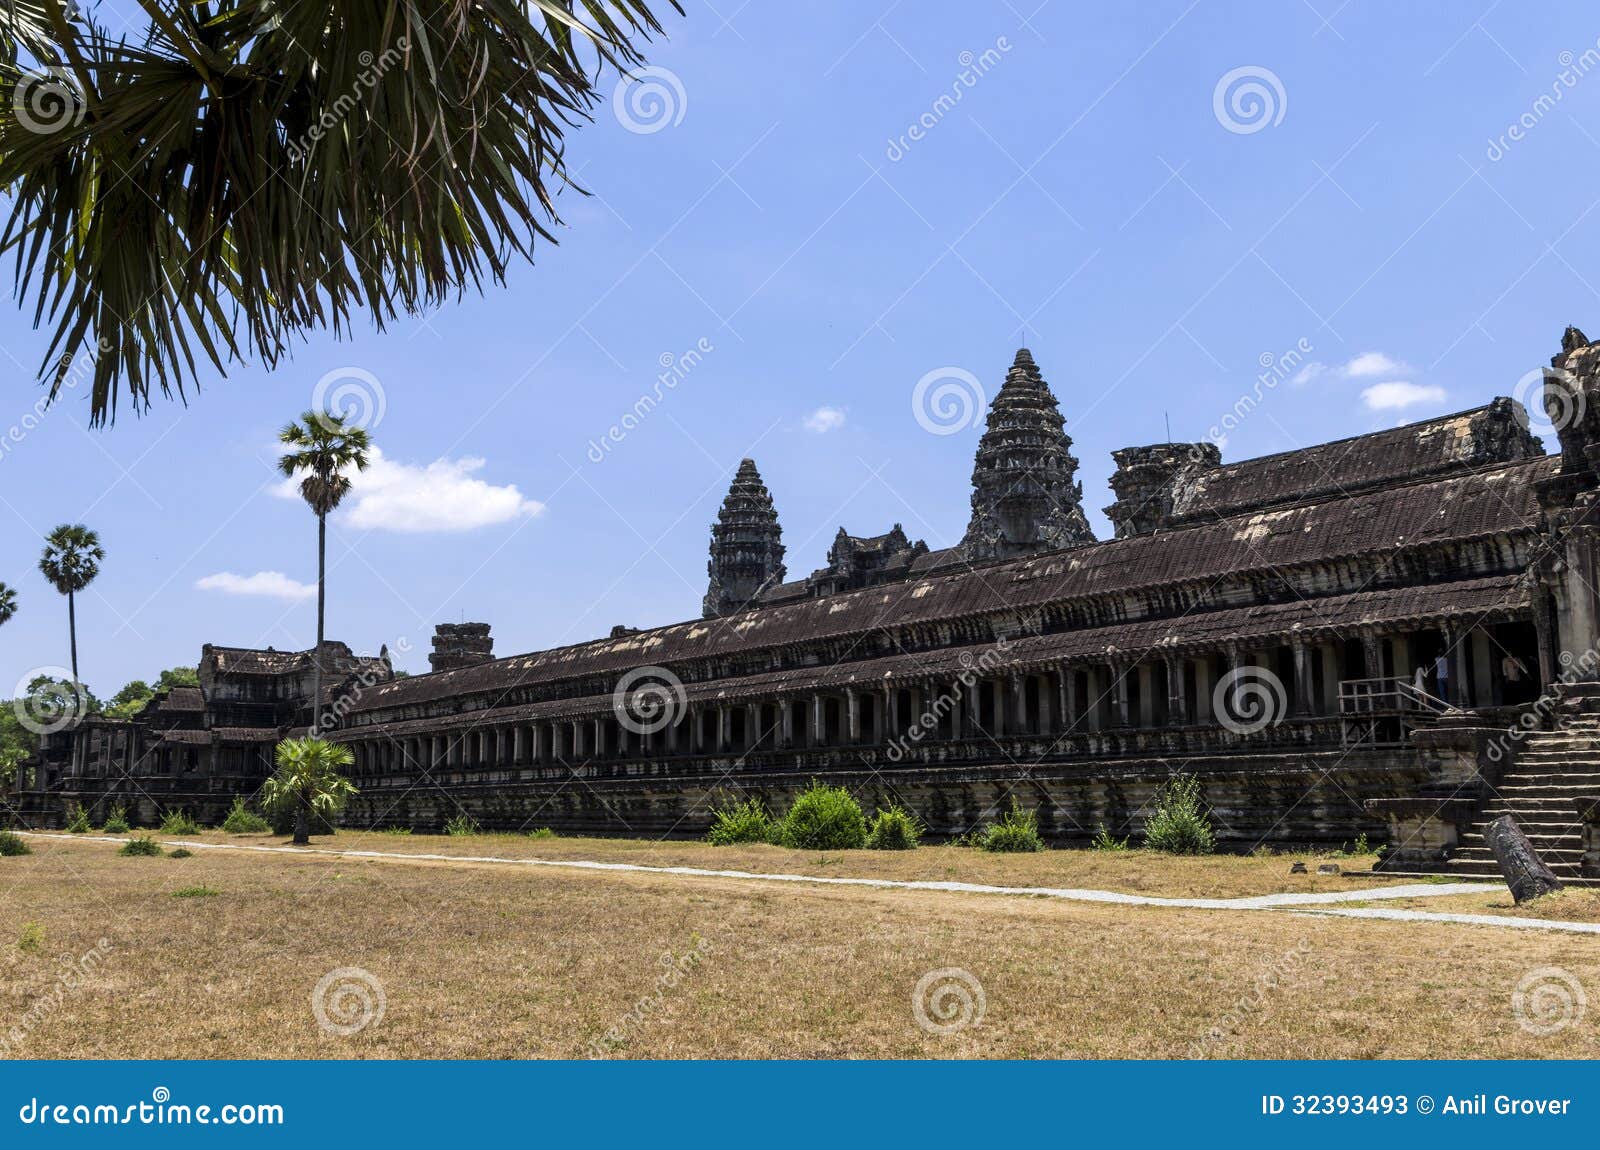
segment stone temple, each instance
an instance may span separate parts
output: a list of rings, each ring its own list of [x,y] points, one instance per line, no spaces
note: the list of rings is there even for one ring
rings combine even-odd
[[[1059,405],[1028,350],[1019,351],[992,403],[973,467],[970,523],[953,546],[934,549],[896,524],[877,534],[838,533],[821,568],[791,579],[779,508],[752,459],[741,462],[711,530],[707,592],[696,619],[498,659],[486,624],[442,625],[427,674],[395,679],[386,658],[362,658],[334,642],[321,651],[331,735],[353,748],[358,795],[343,814],[348,825],[435,828],[462,811],[485,826],[653,836],[702,834],[713,806],[753,794],[778,812],[812,779],[846,785],[867,808],[898,801],[941,837],[965,833],[1017,799],[1058,843],[1138,831],[1155,789],[1180,770],[1198,777],[1224,846],[1352,841],[1361,832],[1390,845],[1386,867],[1488,874],[1481,827],[1498,813],[1513,812],[1558,871],[1600,870],[1600,774],[1573,751],[1600,735],[1600,580],[1594,508],[1600,497],[1600,346],[1568,328],[1542,396],[1561,451],[1547,455],[1521,404],[1505,397],[1457,414],[1256,459],[1225,463],[1213,443],[1162,443],[1114,452],[1112,540],[1094,539]],[[41,754],[22,769],[11,801],[24,821],[58,824],[69,803],[122,804],[146,822],[174,806],[209,821],[262,780],[274,741],[310,723],[310,653],[206,647],[197,689],[172,689],[129,722],[90,717],[44,738]]]

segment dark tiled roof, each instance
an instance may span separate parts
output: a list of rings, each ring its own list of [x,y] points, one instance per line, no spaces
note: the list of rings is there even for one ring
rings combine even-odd
[[[1382,486],[1466,470],[1488,464],[1544,455],[1543,446],[1527,430],[1526,412],[1513,400],[1502,398],[1478,408],[1373,433],[1207,469],[1198,474],[1192,486],[1180,491],[1173,507],[1171,523],[1180,524],[1236,514],[1242,511],[1364,491]]]
[[[157,709],[162,712],[203,712],[206,708],[201,690],[197,687],[173,687],[161,701]]]
[[[727,618],[687,622],[379,685],[364,692],[354,711],[372,710],[527,683],[594,674],[620,673],[636,667],[753,650],[865,632],[888,625],[905,625],[1002,611],[1034,609],[1048,603],[1183,585],[1209,585],[1218,579],[1436,543],[1531,530],[1539,515],[1533,484],[1556,470],[1556,457],[1542,458],[1348,498],[1245,515],[1182,529],[1112,541],[833,596],[749,610]]]
[[[220,727],[212,729],[220,742],[261,742],[265,741],[276,742],[278,738],[278,728],[240,727]]]
[[[1520,576],[1511,575],[1452,583],[1372,591],[1284,603],[1193,613],[1189,615],[1013,639],[1003,648],[991,643],[895,655],[847,663],[810,667],[685,685],[689,703],[753,701],[822,690],[877,690],[888,684],[953,678],[970,669],[987,665],[989,673],[1026,672],[1070,661],[1105,661],[1113,656],[1130,660],[1170,651],[1179,654],[1217,650],[1235,642],[1280,645],[1299,635],[1311,642],[1365,623],[1394,628],[1426,626],[1453,617],[1467,624],[1497,620],[1526,607],[1527,595]],[[351,735],[379,733],[397,737],[493,723],[534,722],[605,714],[613,709],[613,695],[605,694],[463,713],[452,717],[347,728]]]
[[[193,730],[174,729],[161,732],[160,741],[164,743],[171,743],[195,745],[209,745],[212,741],[212,732],[208,730]]]

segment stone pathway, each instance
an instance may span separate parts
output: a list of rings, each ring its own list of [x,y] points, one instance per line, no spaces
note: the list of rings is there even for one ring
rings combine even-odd
[[[1034,897],[1119,905],[1243,911],[1259,910],[1411,922],[1435,922],[1595,934],[1600,934],[1600,924],[1516,917],[1365,907],[1339,907],[1335,904],[1474,894],[1495,890],[1499,885],[1477,882],[1407,884],[1348,891],[1320,893],[1287,893],[1231,898],[1191,898],[1138,895],[1106,890],[1044,887],[1010,887],[950,881],[838,877],[609,862],[300,847],[205,843],[179,839],[160,839],[164,847],[402,861],[489,864],[787,883]],[[84,842],[121,843],[122,837],[19,831],[27,837]]]

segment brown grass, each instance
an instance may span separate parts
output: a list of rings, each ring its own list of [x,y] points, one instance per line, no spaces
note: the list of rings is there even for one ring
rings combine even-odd
[[[1374,856],[1334,858],[1330,855],[1209,856],[1179,859],[1145,851],[1050,850],[1034,854],[993,854],[966,847],[928,846],[909,852],[850,851],[808,852],[759,844],[715,847],[700,842],[578,837],[532,839],[525,835],[483,834],[470,836],[406,835],[342,831],[335,835],[314,838],[312,846],[321,849],[599,861],[769,873],[966,882],[990,885],[1108,889],[1132,893],[1179,897],[1237,897],[1280,892],[1322,892],[1373,889],[1376,880],[1354,873],[1326,877],[1315,873],[1318,862],[1336,861],[1348,872],[1369,872]],[[266,835],[238,836],[209,831],[182,839],[221,844],[288,845],[286,837]],[[1289,874],[1294,860],[1304,860],[1311,874]]]
[[[201,851],[188,859],[118,857],[112,844],[33,839],[34,856],[0,859],[0,1015],[14,1024],[56,987],[60,954],[79,955],[109,939],[107,959],[11,1051],[27,1057],[571,1057],[615,1031],[607,1051],[625,1057],[1185,1057],[1214,1026],[1226,1033],[1205,1052],[1224,1057],[1590,1057],[1596,1052],[1592,1024],[1540,1038],[1520,1028],[1510,1006],[1513,987],[1533,967],[1562,966],[1588,986],[1600,986],[1600,959],[1590,938],[1479,927],[1342,920],[1275,913],[1113,907],[1019,897],[787,886],[739,880]],[[933,851],[895,858],[850,855],[848,866],[1001,868],[1007,884],[1112,885],[1115,873],[1155,882],[1158,861],[1072,854],[999,859]],[[380,979],[388,1001],[383,1021],[347,1038],[322,1032],[309,999],[319,978],[336,967],[362,967]],[[926,972],[953,966],[971,972],[986,993],[983,1021],[948,1037],[927,1034],[914,1022],[911,991]],[[1166,889],[1237,893],[1258,883],[1254,866],[1288,869],[1283,860],[1162,860]],[[497,842],[415,838],[409,847],[439,853],[510,853]],[[703,939],[707,954],[672,987],[661,990],[662,955],[683,956]],[[717,851],[731,866],[766,857],[792,871],[800,855]],[[594,855],[595,843],[526,842],[528,851]],[[16,945],[29,922],[45,934],[37,952]],[[652,862],[691,846],[629,847]],[[202,884],[219,895],[177,899],[172,892]],[[407,839],[376,835],[385,847],[407,847]]]

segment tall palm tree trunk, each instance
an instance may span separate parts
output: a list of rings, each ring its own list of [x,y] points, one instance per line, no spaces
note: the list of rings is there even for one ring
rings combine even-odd
[[[75,608],[75,594],[69,590],[68,594],[69,612],[69,632],[70,658],[74,692],[78,692],[79,684],[78,659],[76,645]]]
[[[313,655],[313,679],[311,735],[321,736],[320,718],[321,714],[321,685],[322,673],[321,660],[324,637],[325,611],[325,562],[326,540],[326,514],[318,514],[318,579],[316,645]],[[297,820],[297,835],[299,825]]]

